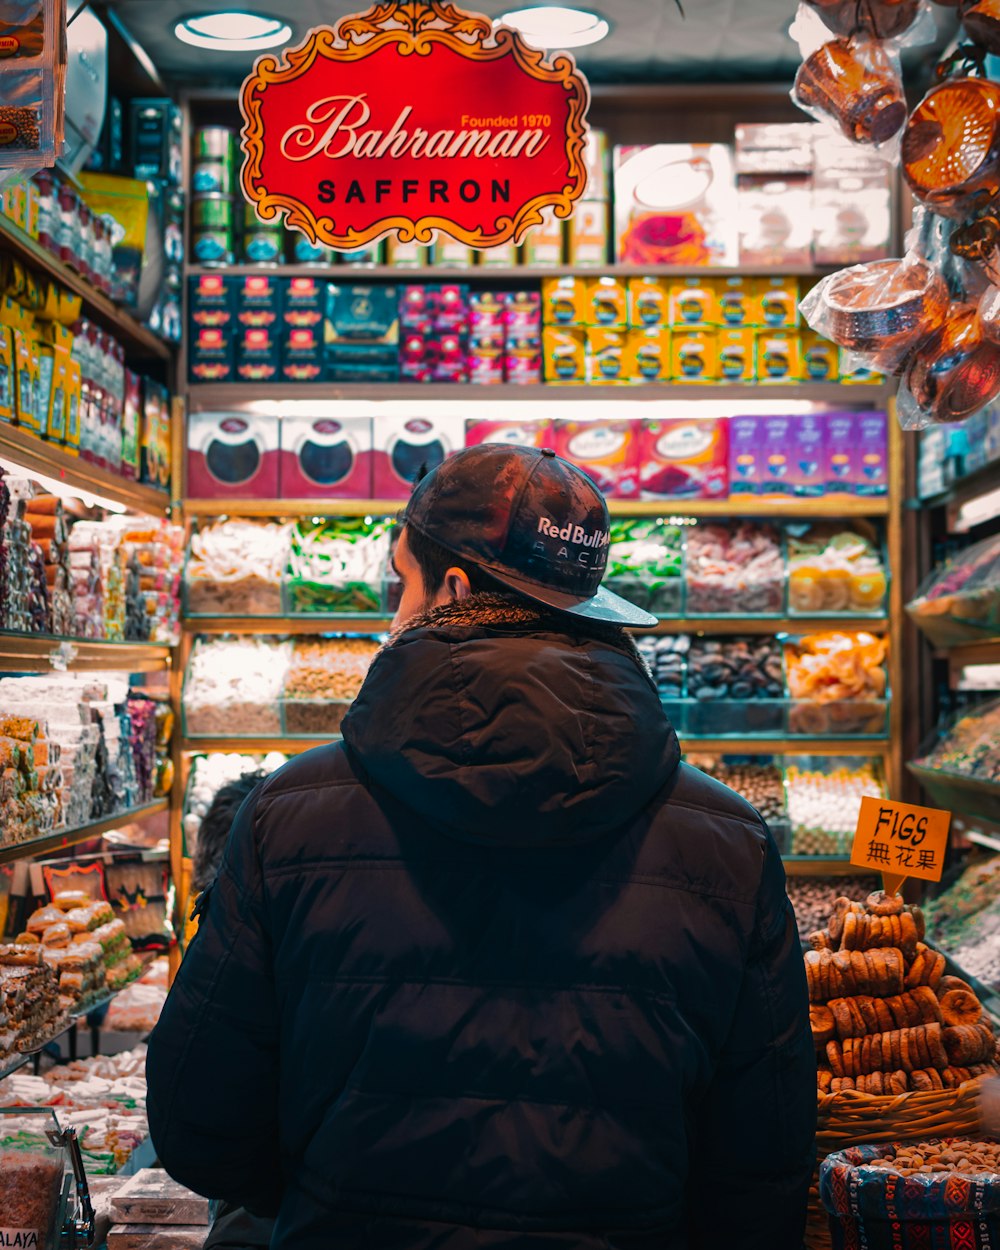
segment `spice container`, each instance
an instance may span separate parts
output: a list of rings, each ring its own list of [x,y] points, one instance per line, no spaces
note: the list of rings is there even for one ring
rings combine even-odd
[[[233,260],[233,201],[231,197],[217,194],[195,196],[192,201],[192,250],[196,263],[208,265],[220,265],[231,264]]]
[[[68,1250],[89,1245],[94,1235],[94,1214],[75,1129],[62,1130],[51,1108],[0,1108],[0,1226],[4,1245],[30,1247],[42,1250]]]

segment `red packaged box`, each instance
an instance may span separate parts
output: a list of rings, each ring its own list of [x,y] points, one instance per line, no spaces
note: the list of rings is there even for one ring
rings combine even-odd
[[[372,495],[375,499],[407,499],[423,470],[432,471],[448,456],[461,449],[464,445],[465,423],[461,416],[430,417],[380,416],[374,419],[373,438],[373,472]]]
[[[279,485],[281,498],[369,498],[372,491],[372,420],[366,417],[323,418],[286,417],[281,420]]]
[[[583,421],[555,421],[553,428],[553,445],[557,454],[584,470],[606,496],[613,498],[639,498],[638,463],[638,422],[625,419],[610,420],[596,419]]]
[[[727,497],[729,492],[728,453],[728,428],[726,419],[692,419],[643,421],[640,435],[639,478],[642,499],[714,499]]]
[[[277,417],[252,413],[194,413],[188,416],[187,455],[187,494],[194,498],[238,498],[277,499],[279,468],[279,430]]]
[[[469,419],[466,423],[466,435],[465,442],[467,447],[487,443],[502,443],[510,445],[541,448],[551,446],[553,433],[551,422],[546,420],[507,420]]]

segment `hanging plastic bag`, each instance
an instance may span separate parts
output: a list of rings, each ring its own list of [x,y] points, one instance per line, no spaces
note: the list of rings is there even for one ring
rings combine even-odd
[[[936,27],[928,0],[806,0],[806,4],[820,17],[827,29],[839,36],[848,37],[856,32],[885,42],[891,42],[895,47],[910,46],[932,42],[936,35]]]
[[[926,260],[913,253],[901,259],[874,261],[844,269],[821,280],[800,303],[800,311],[812,329],[858,356],[862,364],[888,374],[898,373],[918,344],[940,325],[949,307],[949,294],[943,278]]]
[[[966,33],[971,40],[994,55],[1000,55],[1000,13],[994,0],[962,0],[960,16]]]
[[[55,147],[53,123],[54,101],[51,88],[51,70],[39,69],[4,70],[0,75],[0,168],[35,169],[54,163]]]
[[[938,214],[961,220],[986,207],[1000,195],[1000,83],[978,78],[956,78],[943,81],[929,91],[912,112],[901,135],[900,156],[904,176],[915,198]]]
[[[968,419],[1000,395],[1000,290],[991,287],[978,304],[951,304],[942,324],[917,347],[907,365],[897,399],[899,421],[904,430],[920,429],[932,424],[943,424]]]

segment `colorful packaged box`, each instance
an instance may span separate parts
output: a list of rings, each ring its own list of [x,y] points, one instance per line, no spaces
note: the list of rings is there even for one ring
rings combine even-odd
[[[479,254],[479,263],[481,267],[490,268],[511,268],[520,264],[519,249],[513,242],[482,250]]]
[[[896,173],[880,154],[871,152],[824,127],[817,127],[813,142],[815,163],[812,194],[813,254],[816,265],[849,266],[860,262],[888,257],[892,233],[892,181]]]
[[[468,302],[470,331],[474,333],[480,330],[502,330],[505,323],[506,300],[503,294],[491,291],[474,291],[469,293]],[[540,311],[541,302],[539,298],[538,307]]]
[[[398,377],[398,354],[399,332],[398,291],[395,286],[344,286],[330,283],[327,292],[327,304],[324,322],[324,372],[327,379],[333,381],[391,381]]]
[[[621,329],[608,329],[592,327],[586,330],[588,359],[587,366],[587,381],[597,384],[621,384],[627,380],[626,363],[628,331]]]
[[[408,498],[413,486],[423,473],[437,467],[446,457],[463,448],[465,435],[465,418],[453,416],[429,417],[379,416],[374,419],[373,440],[373,475],[372,492],[374,498],[391,500]]]
[[[762,383],[797,383],[801,377],[801,339],[796,330],[756,330],[756,379]]]
[[[812,330],[804,329],[801,333],[802,377],[805,382],[835,382],[839,380],[839,347]]]
[[[73,454],[78,454],[80,439],[80,410],[82,399],[82,374],[79,362],[71,358],[68,365],[67,372],[66,434],[65,439],[66,450]]]
[[[693,277],[672,280],[669,289],[669,320],[673,329],[700,326],[713,326],[719,323],[718,305],[716,288],[710,280]]]
[[[153,486],[164,488],[170,487],[172,452],[170,399],[166,387],[146,378],[143,388],[143,412],[140,430],[140,448],[142,480]]]
[[[545,381],[551,383],[570,383],[581,384],[587,381],[587,365],[586,330],[582,329],[546,326],[542,333],[543,367]]]
[[[236,351],[236,374],[239,379],[245,381],[270,382],[279,376],[281,361],[281,344],[275,327],[271,326],[241,327],[237,334]]]
[[[284,380],[296,382],[312,382],[322,380],[324,353],[321,325],[307,326],[287,326],[283,329],[280,345],[281,376]]]
[[[570,276],[542,280],[542,317],[544,325],[559,326],[586,326],[588,313],[587,284],[584,278]]]
[[[122,419],[122,437],[121,472],[123,476],[132,480],[138,480],[141,473],[141,437],[143,408],[141,379],[129,370],[126,370]]]
[[[519,420],[501,421],[485,419],[467,419],[466,424],[465,444],[467,447],[487,443],[503,443],[509,445],[541,448],[551,445],[553,434],[551,421],[543,420]]]
[[[188,366],[189,380],[193,382],[227,382],[233,380],[235,373],[235,337],[232,327],[228,326],[197,327],[190,337],[188,345]]]
[[[436,339],[432,331],[424,329],[404,329],[399,347],[398,365],[400,378],[409,381],[426,383],[432,380],[434,369],[434,353],[436,349]]]
[[[541,224],[530,229],[525,236],[522,246],[522,257],[524,265],[541,267],[548,266],[557,266],[563,264],[564,248],[564,222],[556,217],[553,208],[543,208],[541,212],[543,220]]]
[[[474,384],[495,385],[503,383],[505,376],[505,335],[502,327],[481,329],[471,333],[468,343],[468,369],[469,381]]]
[[[717,331],[718,357],[718,375],[721,382],[754,382],[756,365],[755,358],[756,342],[754,329],[748,327],[739,329],[722,328]]]
[[[736,265],[738,261],[738,232],[736,191],[731,148],[721,144],[661,144],[645,147],[619,146],[614,149],[614,182],[616,257],[620,263],[642,266],[677,265]]]
[[[804,266],[811,264],[812,230],[812,189],[813,159],[812,140],[816,127],[810,123],[790,124],[745,124],[736,126],[735,157],[740,229],[740,260],[741,264]]]
[[[441,383],[465,383],[469,381],[468,336],[464,333],[454,332],[436,333],[433,354],[432,382]]]
[[[728,433],[726,420],[710,418],[699,420],[652,420],[643,422],[640,434],[639,470],[640,494],[643,499],[720,499],[728,495]]]
[[[250,327],[267,327],[275,325],[281,317],[283,281],[270,274],[252,274],[231,279],[235,284],[236,318],[240,325]]]
[[[585,471],[608,498],[638,498],[638,478],[639,423],[625,419],[611,420],[594,419],[586,421],[556,421],[553,426],[553,445],[556,453]]]
[[[792,417],[791,491],[795,497],[817,497],[825,494],[826,458],[826,420],[823,414],[808,413]]]
[[[887,418],[885,412],[869,412],[863,411],[856,414],[856,425],[857,437],[853,479],[854,493],[863,496],[884,496],[888,489],[888,473]]]
[[[399,323],[402,330],[416,331],[422,334],[428,334],[433,330],[437,303],[437,287],[429,284],[409,284],[399,288],[399,301],[398,305]]]
[[[219,273],[211,273],[189,278],[189,322],[193,327],[216,326],[228,326],[235,316],[236,281]]]
[[[469,328],[468,288],[464,285],[445,284],[436,288],[436,300],[434,310],[434,331],[443,334],[467,333]]]
[[[610,197],[610,152],[607,135],[603,130],[590,127],[587,133],[583,156],[587,177],[584,194],[586,201],[608,201]]]
[[[718,380],[718,332],[714,329],[681,329],[674,327],[671,336],[671,376],[674,383],[713,382]]]
[[[514,385],[534,385],[542,380],[542,341],[540,331],[532,334],[514,335],[508,333],[504,353],[504,376],[506,383]]]
[[[282,306],[282,320],[285,325],[291,327],[305,327],[321,325],[324,316],[326,300],[326,282],[311,276],[293,276],[286,281]]]
[[[626,329],[628,325],[628,297],[625,282],[608,276],[587,281],[586,296],[586,311],[587,325],[611,329]]]
[[[15,409],[15,387],[13,367],[13,347],[10,327],[0,323],[0,420],[10,422],[14,419]]]
[[[753,325],[756,310],[752,280],[742,275],[713,279],[717,301],[717,316],[718,324],[724,327],[741,328]]]
[[[670,325],[669,288],[664,280],[656,277],[638,277],[628,279],[628,289],[629,325],[638,328],[653,328]]]
[[[371,419],[366,417],[317,418],[313,417],[284,417],[280,423],[280,450],[278,484],[278,497],[286,499],[325,498],[370,498],[372,493],[373,436]]]
[[[13,327],[11,332],[12,336],[12,365],[14,380],[14,421],[29,430],[37,430],[37,421],[35,411],[35,391],[33,374],[31,344],[28,334],[21,327]]]
[[[753,298],[752,323],[760,327],[775,328],[793,328],[799,326],[799,283],[797,277],[769,276],[753,279]]]
[[[758,493],[765,495],[790,495],[792,491],[792,467],[794,455],[793,440],[793,417],[786,415],[762,416],[759,428],[761,441],[759,463],[761,469]]]
[[[755,495],[760,493],[762,477],[762,423],[764,418],[754,415],[734,415],[729,420],[729,472],[730,494],[735,495]]]
[[[515,338],[530,336],[540,337],[542,322],[542,297],[537,291],[513,291],[502,294],[503,312],[503,325],[508,336]]]
[[[665,326],[630,330],[627,335],[624,376],[630,382],[643,383],[666,382],[671,378],[671,332]]]
[[[430,264],[430,249],[413,241],[406,243],[399,242],[396,238],[386,238],[385,243],[386,264],[398,268],[422,268]]]
[[[466,269],[472,268],[475,262],[475,250],[441,233],[436,241],[434,255],[434,265],[439,268]]]
[[[187,472],[186,493],[193,498],[240,498],[273,499],[278,497],[280,450],[278,417],[250,412],[231,413],[193,412],[188,414],[187,433]]]
[[[853,492],[854,478],[855,452],[858,434],[856,420],[857,414],[853,412],[833,412],[825,414],[825,480],[827,493],[838,494],[849,494]]]
[[[597,268],[607,264],[609,256],[609,231],[610,211],[607,201],[578,201],[566,226],[567,240],[566,250],[568,263],[577,268]]]

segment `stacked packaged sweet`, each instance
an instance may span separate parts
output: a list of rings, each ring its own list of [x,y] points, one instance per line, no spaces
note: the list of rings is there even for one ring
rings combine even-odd
[[[37,1050],[56,1034],[66,1023],[65,1013],[61,1004],[57,976],[44,959],[41,945],[0,945],[0,1016],[5,1017],[5,1025],[0,1034],[0,1047],[7,1046],[6,1056]]]
[[[10,714],[7,710],[0,710],[0,844],[18,843],[50,832],[62,824],[67,797],[60,760],[60,745],[48,738],[44,728],[29,715]],[[0,708],[8,707],[0,701]]]
[[[946,974],[946,957],[924,943],[924,918],[919,908],[903,904],[902,898],[875,891],[862,904],[843,897],[836,900],[827,927],[810,935],[811,949],[804,954],[810,1000],[810,1021],[818,1059],[817,1085],[820,1095],[852,1090],[874,1095],[897,1095],[908,1091],[954,1088],[978,1076],[997,1074],[997,1045],[992,1022],[969,983]]]
[[[126,558],[119,542],[117,528],[107,522],[79,521],[72,528],[70,535],[70,552],[97,550],[101,579],[101,597],[102,615],[98,634],[89,636],[102,637],[112,641],[124,640],[126,615],[125,582]]]
[[[790,847],[791,853],[797,855],[842,855],[848,853],[856,829],[862,796],[885,797],[885,787],[872,761],[844,761],[822,768],[799,763],[785,767],[785,781],[788,811],[792,829]]]
[[[4,607],[3,628],[19,632],[31,632],[31,615],[29,601],[31,586],[30,572],[31,530],[24,518],[24,499],[10,498],[2,535],[5,557],[3,599]]]
[[[67,529],[62,501],[57,496],[40,494],[27,499],[25,519],[31,529],[33,546],[41,557],[49,600],[50,613],[45,632],[60,636],[71,634],[73,629],[73,604],[70,589],[70,567]]]
[[[166,999],[168,987],[168,961],[164,956],[154,960],[140,978],[117,995],[110,1004],[103,1026],[105,1031],[147,1033],[153,1029],[157,1023]]]
[[[134,520],[119,518],[120,540],[127,559],[138,571],[138,586],[146,636],[151,642],[175,646],[180,637],[180,582],[184,548],[184,532],[182,527],[163,521],[138,523]]]
[[[285,729],[288,734],[338,734],[343,719],[360,689],[379,644],[369,638],[322,638],[318,639],[296,639],[293,644],[290,664],[284,679],[283,692]]]
[[[641,636],[636,639],[637,645],[653,676],[662,699],[667,703],[682,699],[684,695],[686,658],[691,646],[691,639],[683,635],[674,636],[664,635],[660,636]]]
[[[808,636],[785,645],[785,657],[789,695],[797,704],[790,709],[789,730],[802,735],[873,735],[885,731],[887,678],[885,666],[888,640],[865,632],[853,634],[834,632]]]
[[[277,751],[262,756],[227,753],[215,753],[195,757],[192,763],[185,803],[183,826],[186,853],[191,857],[195,856],[201,824],[215,796],[221,788],[247,774],[259,772],[269,774],[286,762],[287,756]]]
[[[289,610],[294,612],[350,613],[379,612],[383,602],[383,587],[390,548],[391,523],[360,518],[301,520],[293,530],[286,586]]]
[[[132,764],[135,781],[135,794],[131,805],[148,803],[162,789],[157,784],[158,761],[157,757],[158,737],[157,719],[163,705],[140,694],[129,692],[122,718],[122,726],[128,730],[128,756]]]
[[[774,637],[755,636],[750,638],[714,639],[697,637],[692,640],[687,663],[687,697],[692,701],[688,714],[688,729],[693,733],[707,734],[777,732],[783,727],[784,678],[781,645]]]
[[[279,701],[291,656],[291,642],[245,637],[231,639],[197,640],[192,654],[183,692],[183,709],[187,735],[220,735],[229,737],[267,735],[278,736],[282,731]]]
[[[921,586],[914,600],[907,605],[907,610],[918,626],[935,645],[946,647],[1000,633],[1000,535],[995,535],[965,549],[934,571]]]
[[[630,519],[611,521],[610,542],[604,584],[612,591],[655,615],[678,615],[683,609],[683,531],[681,527],[660,519]]]
[[[923,767],[987,783],[1000,783],[1000,698],[975,706],[960,715],[934,748],[920,763]]]
[[[54,896],[52,903],[35,911],[28,919],[25,932],[17,938],[17,945],[27,950],[39,949],[42,961],[58,975],[63,1009],[77,1013],[139,976],[141,965],[134,955],[122,921],[115,918],[111,906],[105,901],[83,902],[79,893],[68,891]]]
[[[789,612],[794,615],[814,615],[826,613],[877,613],[885,607],[886,575],[873,528],[861,522],[849,528],[835,522],[822,522],[810,525],[789,525],[786,529]]]
[[[785,574],[780,535],[770,523],[742,522],[694,525],[688,532],[686,570],[687,594],[687,612],[692,615],[739,614],[760,615],[780,614],[783,608]]]
[[[281,586],[290,551],[291,525],[272,522],[261,523],[238,520],[224,520],[192,534],[190,551],[185,574],[186,609],[190,614],[209,615],[279,615],[282,610]]]
[[[93,535],[79,527],[74,527],[69,537],[70,584],[74,610],[73,635],[83,639],[99,639],[104,637],[104,618],[103,585],[101,570],[100,549]]]
[[[786,880],[786,892],[794,910],[800,941],[808,946],[808,935],[826,924],[838,895],[864,896],[876,878],[872,876],[814,877],[791,875]]]

